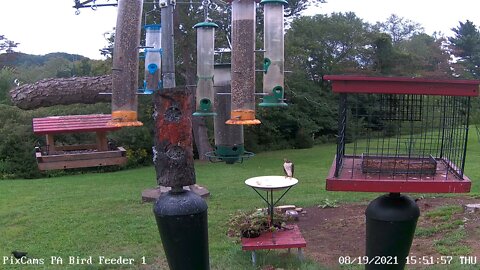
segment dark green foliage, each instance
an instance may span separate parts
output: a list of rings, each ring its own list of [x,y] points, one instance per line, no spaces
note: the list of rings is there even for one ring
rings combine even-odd
[[[454,56],[459,57],[457,70],[455,70],[458,75],[463,77],[470,78],[480,78],[480,32],[473,22],[468,20],[464,23],[460,22],[460,24],[457,28],[453,28],[452,31],[454,31],[455,35],[454,37],[450,37],[448,40],[451,44],[453,51]]]
[[[303,131],[303,129],[299,129],[296,134],[294,144],[295,148],[300,149],[310,148],[313,147],[313,143],[314,143],[312,136],[310,136]]]
[[[0,105],[0,129],[0,159],[0,179],[11,178],[30,178],[39,177],[40,174],[37,168],[34,154],[35,138],[33,135],[29,113],[24,112],[17,108],[5,105]]]
[[[10,99],[8,93],[14,83],[14,74],[15,70],[12,68],[6,67],[4,67],[0,69],[0,104],[10,104]]]
[[[46,64],[50,60],[54,58],[61,58],[70,61],[80,61],[83,59],[89,59],[85,57],[80,55],[64,53],[51,53],[44,55],[35,55],[27,54],[19,52],[10,53],[0,54],[0,67],[3,66],[41,66]]]

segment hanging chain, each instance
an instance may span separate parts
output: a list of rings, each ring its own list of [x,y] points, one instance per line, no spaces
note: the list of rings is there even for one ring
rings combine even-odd
[[[207,22],[208,20],[208,12],[209,0],[203,0],[202,3],[203,8],[204,12],[204,21]]]

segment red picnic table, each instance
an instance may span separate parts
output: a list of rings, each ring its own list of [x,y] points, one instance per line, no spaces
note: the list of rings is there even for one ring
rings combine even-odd
[[[53,116],[52,117],[38,118],[33,118],[33,131],[35,135],[45,135],[47,144],[46,149],[36,148],[36,158],[40,170],[67,169],[74,168],[115,165],[125,164],[127,160],[125,148],[117,147],[109,149],[107,138],[107,132],[120,129],[120,127],[107,125],[111,119],[111,115],[103,114],[87,115]],[[93,131],[96,135],[96,144],[66,145],[61,146],[55,145],[54,135],[69,133],[84,133]]]
[[[301,233],[297,225],[289,225],[287,229],[278,231],[263,233],[259,237],[253,238],[241,238],[242,246],[242,250],[250,250],[252,253],[252,263],[255,267],[256,261],[256,255],[255,251],[262,249],[287,249],[290,251],[291,248],[297,248],[300,260],[303,260],[303,255],[302,248],[306,247],[306,242]]]

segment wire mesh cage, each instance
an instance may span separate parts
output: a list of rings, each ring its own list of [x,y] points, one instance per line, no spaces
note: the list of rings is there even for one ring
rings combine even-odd
[[[381,79],[377,80],[368,77],[354,79],[362,84],[369,80],[366,85],[362,86],[354,81],[348,81],[349,86],[345,86],[345,81],[339,87],[339,104],[338,139],[336,155],[327,186],[333,189],[359,191],[374,191],[447,192],[469,192],[470,182],[464,173],[468,135],[468,130],[471,96],[478,94],[478,81],[463,82],[470,90],[463,92],[457,89],[459,81],[450,84],[451,90],[443,90],[432,84],[436,82],[408,79],[397,81],[393,78]],[[333,76],[332,80],[353,79],[349,77]],[[347,180],[340,183],[336,180]],[[379,87],[379,83],[385,84]],[[333,87],[335,93],[335,83]]]

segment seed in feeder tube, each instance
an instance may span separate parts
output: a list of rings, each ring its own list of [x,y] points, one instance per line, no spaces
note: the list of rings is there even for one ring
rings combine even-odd
[[[235,110],[231,111],[231,119],[246,120],[251,120],[255,119],[255,111],[253,110]]]
[[[233,24],[234,33],[232,35],[232,43],[233,47],[232,52],[232,82],[231,80],[232,88],[232,104],[234,109],[243,108],[254,105],[255,98],[254,94],[255,90],[255,68],[254,53],[255,29],[253,20],[235,20]]]

